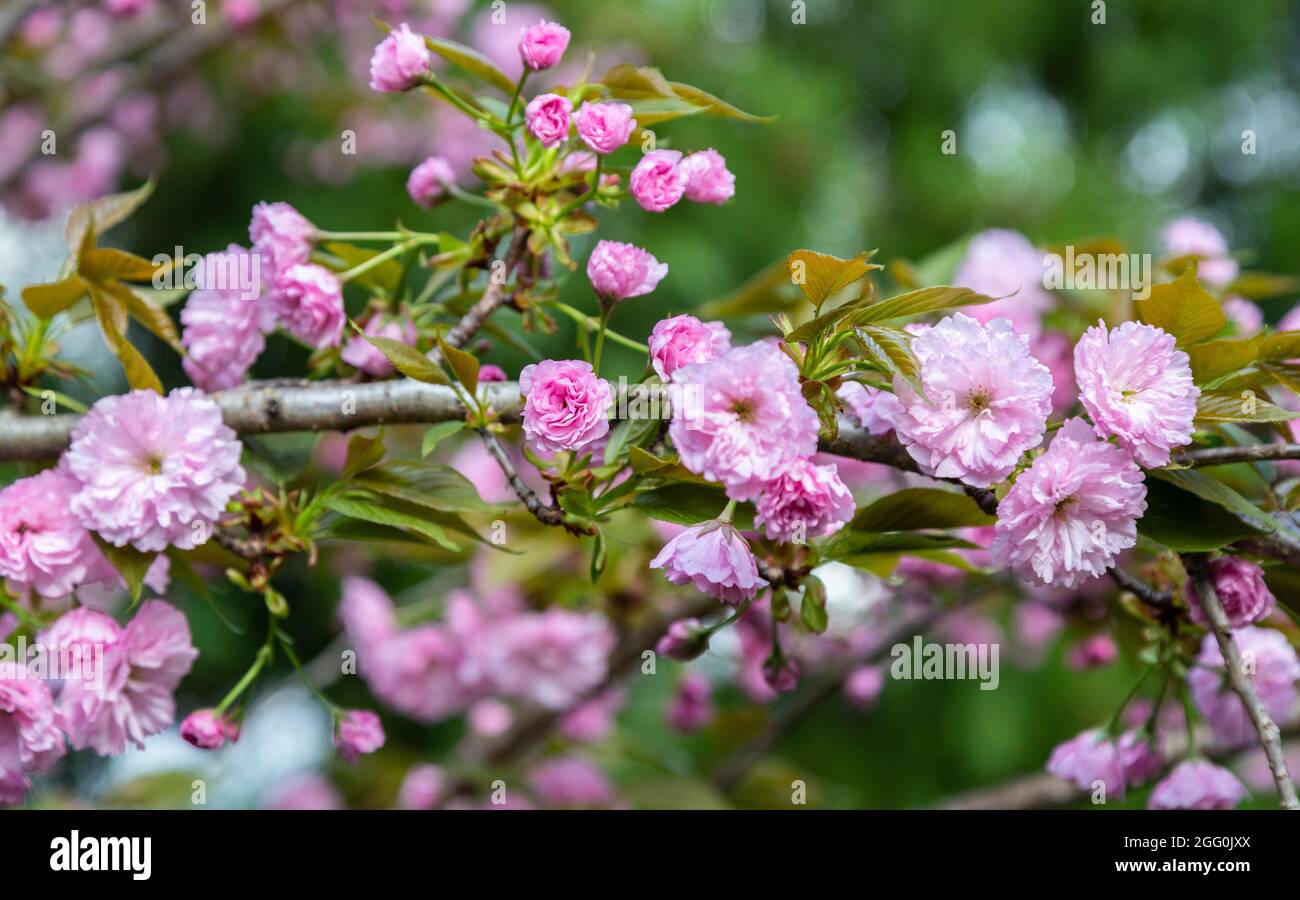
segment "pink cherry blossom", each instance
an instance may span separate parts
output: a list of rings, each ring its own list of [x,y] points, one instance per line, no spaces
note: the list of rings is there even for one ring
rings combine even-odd
[[[997,535],[991,549],[994,559],[1035,584],[1074,587],[1081,582],[1104,574],[1119,552],[1136,544],[1136,523],[1146,509],[1146,490],[1141,472],[1125,451],[1098,439],[1081,418],[1067,420],[1050,445],[1015,482],[998,507]]]
[[[575,757],[562,757],[544,761],[534,768],[528,778],[529,786],[548,807],[577,808],[596,808],[613,806],[616,802],[613,790],[602,772],[586,760]]]
[[[542,70],[550,68],[559,63],[570,41],[570,33],[568,29],[556,23],[543,21],[524,29],[518,46],[520,57],[526,67],[532,70]]]
[[[849,702],[860,709],[869,709],[875,705],[884,686],[885,680],[885,668],[879,665],[863,665],[854,669],[844,681],[844,693]]]
[[[385,734],[378,716],[373,711],[354,709],[345,712],[338,719],[334,737],[334,743],[340,757],[350,765],[355,765],[361,755],[373,753],[385,744]]]
[[[668,265],[659,262],[650,252],[631,244],[605,240],[600,240],[592,251],[587,264],[587,275],[596,293],[606,304],[647,294],[653,291],[668,271]]]
[[[33,591],[43,597],[53,598],[66,596],[83,585],[116,581],[116,573],[108,564],[90,534],[68,507],[72,498],[80,488],[80,483],[60,466],[17,481],[0,490],[0,576],[17,592]]]
[[[310,258],[316,227],[287,202],[258,203],[254,208],[249,233],[253,252],[259,254],[264,267],[269,267],[269,272],[262,272],[262,284],[271,284],[277,275],[296,265],[306,263]]]
[[[1232,556],[1223,556],[1210,561],[1209,568],[1216,594],[1232,628],[1238,628],[1261,621],[1271,615],[1276,603],[1275,598],[1265,583],[1262,569],[1253,563]],[[1194,581],[1189,578],[1185,588],[1188,610],[1193,621],[1205,628],[1210,626]]]
[[[629,189],[633,197],[643,209],[652,212],[661,212],[675,205],[684,195],[686,187],[686,178],[680,167],[682,156],[680,152],[668,150],[655,150],[645,154],[632,171],[629,180]]]
[[[525,119],[528,129],[543,146],[548,148],[557,146],[567,139],[571,125],[572,103],[568,98],[557,94],[548,93],[535,96],[525,107]]]
[[[1229,770],[1203,759],[1190,759],[1182,762],[1163,780],[1155,786],[1148,800],[1148,809],[1225,810],[1235,808],[1248,794],[1247,789]]]
[[[503,382],[509,380],[506,372],[500,367],[493,364],[484,364],[480,366],[479,375],[479,383]]]
[[[424,74],[429,71],[431,63],[430,53],[422,36],[411,31],[407,23],[402,23],[399,27],[388,34],[376,47],[370,61],[370,89],[382,92],[401,92],[417,85]]]
[[[1046,767],[1049,773],[1073,784],[1081,790],[1091,793],[1098,782],[1104,785],[1106,800],[1122,799],[1125,793],[1126,781],[1121,755],[1115,742],[1106,738],[1099,730],[1091,730],[1083,733],[1059,745],[1053,750]]]
[[[431,208],[448,195],[448,185],[454,185],[456,181],[456,172],[445,157],[435,155],[428,157],[411,171],[407,183],[407,193],[415,203],[426,208]]]
[[[816,450],[820,422],[801,394],[796,365],[774,344],[765,341],[732,350],[708,362],[681,366],[672,374],[674,384],[687,386],[683,403],[675,404],[669,433],[685,467],[708,480],[724,484],[731,498],[741,500],[753,499],[766,483],[779,476],[796,460],[811,457]]]
[[[446,791],[448,778],[440,767],[430,764],[420,764],[411,767],[403,779],[398,791],[398,805],[401,809],[416,810],[429,810],[435,808],[442,800]]]
[[[995,319],[985,325],[959,312],[912,339],[912,349],[920,365],[921,395],[901,376],[894,377],[894,392],[900,404],[894,416],[895,432],[923,473],[942,478],[955,478],[973,486],[988,487],[1010,476],[1025,452],[1041,444],[1051,406],[1052,383],[1049,371],[1029,354],[1027,337],[1017,333],[1006,319]]]
[[[523,414],[523,428],[525,437],[535,449],[548,452],[581,449],[605,436],[609,430],[607,411],[612,403],[612,395],[608,383],[596,375],[588,363],[574,360],[546,360],[541,363],[528,365],[521,372],[519,378],[520,388],[526,398]]]
[[[1087,330],[1076,345],[1074,354],[1075,372],[1082,403],[1101,437],[1114,436],[1144,467],[1153,468],[1167,465],[1172,448],[1191,443],[1200,388],[1195,387],[1187,353],[1176,348],[1174,337],[1156,326],[1129,321],[1107,332],[1103,322]]]
[[[220,408],[193,388],[179,388],[164,397],[146,389],[100,399],[76,427],[64,459],[68,471],[81,485],[69,507],[84,525],[117,547],[129,544],[142,551],[161,551],[169,545],[188,550],[207,541],[227,502],[244,486],[245,473],[240,466],[241,446],[233,431],[223,423]]]
[[[566,714],[560,723],[558,731],[567,740],[584,743],[594,743],[605,739],[614,729],[617,717],[626,700],[626,692],[620,688],[614,688],[603,692],[595,698],[579,704]]]
[[[651,365],[663,381],[667,382],[676,370],[685,365],[709,362],[731,350],[730,331],[720,322],[703,322],[693,316],[683,314],[658,321],[652,330],[648,341]]]
[[[692,202],[722,204],[734,197],[735,176],[727,169],[725,158],[714,149],[710,148],[687,155],[680,163],[679,170],[686,180],[685,195]]]
[[[1171,257],[1198,256],[1197,274],[1200,279],[1215,286],[1225,286],[1237,277],[1239,269],[1238,263],[1228,255],[1228,243],[1222,233],[1212,224],[1190,217],[1181,217],[1170,222],[1163,228],[1161,234],[1167,252]]]
[[[1244,661],[1253,662],[1253,671],[1247,672],[1262,703],[1275,721],[1286,721],[1297,698],[1296,682],[1300,677],[1300,660],[1286,636],[1275,630],[1246,625],[1232,633]],[[1228,746],[1244,746],[1258,739],[1243,703],[1227,684],[1224,660],[1214,634],[1206,634],[1195,666],[1189,671],[1187,682],[1196,706],[1205,718],[1217,740]]]
[[[28,674],[21,665],[13,662],[0,662],[0,806],[19,803],[31,788],[29,773],[46,771],[65,753],[64,736],[57,725],[50,692],[45,682]]]
[[[232,720],[213,709],[204,709],[192,713],[184,719],[180,727],[181,737],[196,748],[207,750],[219,749],[228,740],[232,742],[237,741],[240,733],[238,725]]]
[[[363,337],[358,335],[350,338],[340,353],[340,360],[372,376],[380,378],[392,376],[396,370],[383,353]],[[408,317],[393,318],[383,315],[373,315],[363,329],[365,335],[399,341],[411,346],[416,345],[418,334],[415,325]]]
[[[687,672],[678,683],[674,694],[665,710],[665,719],[668,725],[675,730],[684,733],[690,733],[702,730],[712,721],[716,713],[712,698],[712,685],[707,676],[697,672]]]
[[[656,645],[656,653],[681,661],[688,661],[699,656],[708,649],[708,635],[698,618],[690,617],[672,622]]]
[[[882,436],[894,429],[894,417],[900,408],[899,399],[891,392],[864,385],[855,381],[846,381],[837,392],[837,396],[851,416],[856,419],[871,435]]]
[[[252,285],[239,284],[239,278],[230,275],[249,274],[259,271],[261,258],[232,243],[224,254],[210,254],[205,260],[202,278],[204,287],[190,293],[180,317],[183,326],[182,341],[187,353],[181,364],[196,386],[205,391],[216,391],[235,387],[243,382],[249,370],[265,348],[264,325],[268,324],[268,310],[264,309],[260,297],[260,282]],[[251,264],[243,260],[257,260]]]
[[[476,643],[475,656],[488,682],[497,690],[508,695],[526,698],[550,709],[560,709],[570,706],[603,681],[607,672],[607,658],[616,637],[605,617],[596,612],[581,613],[549,608],[546,612],[509,615],[489,625]]]
[[[1258,305],[1238,295],[1230,295],[1224,299],[1221,305],[1224,314],[1232,324],[1236,334],[1245,337],[1250,337],[1259,332],[1264,326],[1264,314]]]
[[[293,266],[277,276],[274,287],[269,296],[269,306],[282,326],[294,336],[316,348],[332,347],[339,344],[346,318],[340,281],[334,273],[314,263]]]
[[[633,116],[632,107],[625,103],[613,102],[596,103],[586,102],[574,114],[573,121],[583,142],[592,150],[602,155],[611,153],[626,144],[637,124]]]
[[[1043,253],[1019,232],[1003,229],[989,229],[974,236],[967,246],[965,255],[955,271],[952,283],[995,298],[1003,298],[992,303],[967,307],[965,312],[984,324],[1000,317],[1009,319],[1017,332],[1034,338],[1042,332],[1041,318],[1054,304],[1052,295],[1044,286],[1045,265]]]
[[[745,538],[729,523],[710,521],[686,529],[668,541],[649,566],[653,569],[662,569],[670,582],[680,585],[690,584],[700,591],[725,603],[736,605],[752,599],[768,582],[759,576],[755,559]]]
[[[185,616],[164,601],[152,600],[144,602],[124,630],[105,614],[82,608],[67,613],[40,636],[47,648],[101,646],[103,671],[83,663],[87,657],[82,650],[82,677],[66,680],[57,701],[58,721],[74,749],[92,748],[102,756],[122,753],[130,742],[143,749],[145,738],[163,731],[173,722],[175,711],[174,692],[197,656]]]
[[[795,461],[776,478],[767,484],[757,498],[755,522],[769,539],[784,542],[802,542],[836,532],[854,516],[855,506],[852,494],[839,478],[835,464],[817,465],[805,459]]]

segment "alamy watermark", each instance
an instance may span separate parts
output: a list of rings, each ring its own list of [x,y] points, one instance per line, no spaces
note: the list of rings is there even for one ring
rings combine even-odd
[[[915,635],[911,643],[896,643],[891,649],[890,677],[899,680],[978,680],[980,690],[995,690],[1000,682],[999,643],[941,643],[925,642],[921,635]]]
[[[98,692],[103,688],[105,672],[104,659],[104,644],[96,642],[80,642],[73,644],[49,645],[39,642],[28,644],[25,636],[19,636],[15,643],[0,643],[0,666],[10,673],[7,677],[38,680],[75,680],[84,684],[87,690]]]
[[[1152,284],[1152,258],[1150,254],[1102,253],[1076,253],[1073,245],[1066,245],[1064,255],[1049,253],[1043,257],[1043,287],[1049,289],[1088,290],[1120,290],[1131,291],[1136,299],[1143,300],[1150,296]]]
[[[244,300],[256,299],[261,294],[261,255],[257,253],[220,251],[208,254],[184,253],[183,247],[177,245],[172,255],[162,253],[154,255],[152,262],[159,267],[153,277],[153,287],[158,290],[184,289],[188,290],[203,289],[235,292]]]

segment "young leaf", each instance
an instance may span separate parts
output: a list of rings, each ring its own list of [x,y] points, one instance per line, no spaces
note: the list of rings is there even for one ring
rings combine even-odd
[[[386,503],[374,494],[364,491],[351,491],[343,495],[333,495],[322,501],[327,508],[346,516],[379,525],[388,526],[417,534],[432,541],[450,552],[459,552],[462,548],[448,537],[444,529],[425,515]]]
[[[125,320],[125,307],[97,286],[91,283],[90,288],[92,306],[107,344],[120,361],[129,385],[134,389],[147,389],[163,394],[162,384],[143,355],[124,337],[125,324],[119,327],[119,320]]]
[[[78,273],[84,277],[103,282],[119,280],[144,281],[150,280],[161,267],[149,261],[125,251],[109,248],[93,248],[81,254],[77,265]]]
[[[427,457],[441,441],[464,429],[465,424],[463,421],[454,420],[436,424],[430,427],[423,436],[421,446],[421,458]]]
[[[1196,278],[1194,266],[1189,266],[1176,281],[1152,286],[1149,297],[1135,302],[1139,321],[1159,327],[1174,336],[1179,347],[1184,348],[1208,339],[1225,327],[1226,319],[1217,300],[1202,288]]]
[[[472,354],[451,346],[440,337],[437,342],[443,358],[450,367],[458,380],[470,395],[474,395],[477,391],[480,362]]]
[[[151,178],[136,190],[104,196],[76,208],[70,213],[65,226],[65,234],[68,246],[73,255],[78,255],[92,231],[102,234],[126,219],[148,199],[155,186]]]
[[[850,530],[876,532],[907,531],[922,529],[942,529],[989,525],[995,521],[994,517],[985,514],[970,496],[962,492],[920,487],[899,490],[882,498],[859,510],[850,524]]]
[[[830,255],[808,250],[797,250],[789,255],[786,261],[786,268],[791,282],[799,286],[804,295],[818,311],[827,299],[864,277],[869,270],[881,268],[868,262],[869,254],[864,253],[849,259],[843,259]]]
[[[473,484],[453,468],[430,462],[396,459],[382,466],[367,469],[354,478],[354,483],[369,490],[419,505],[446,512],[474,512],[496,514],[503,509],[502,505],[484,502]]]
[[[478,51],[449,39],[425,35],[424,39],[427,47],[433,52],[462,69],[488,82],[508,96],[514,94],[515,82]]]
[[[140,600],[142,594],[144,579],[157,554],[140,551],[131,546],[117,547],[92,534],[104,556],[124,580],[131,597],[133,605]]]
[[[993,302],[998,299],[964,288],[945,286],[935,286],[904,293],[873,304],[853,315],[853,322],[858,325],[877,324],[900,318]]]
[[[1213,424],[1227,422],[1280,422],[1300,417],[1300,413],[1288,411],[1256,395],[1254,391],[1246,390],[1240,393],[1218,392],[1205,392],[1199,397],[1195,419],[1196,424]]]
[[[38,317],[48,319],[72,306],[87,294],[88,288],[85,281],[75,273],[60,281],[48,284],[32,285],[23,289],[22,294],[23,301],[31,312]]]
[[[1258,355],[1259,359],[1265,361],[1282,361],[1300,358],[1300,330],[1292,330],[1270,334],[1264,338]]]
[[[386,450],[381,433],[373,438],[360,434],[351,435],[348,443],[344,466],[341,476],[341,480],[347,480],[380,464],[386,454]]]
[[[804,625],[812,632],[816,634],[823,634],[828,629],[827,600],[827,595],[824,583],[817,576],[809,575],[803,579],[803,593],[800,608],[800,618]]]
[[[362,334],[362,337],[378,349],[395,368],[405,376],[421,382],[446,385],[448,381],[441,369],[415,348],[401,341],[383,337]]]
[[[634,508],[652,518],[684,525],[694,525],[717,517],[727,505],[728,499],[723,489],[714,485],[683,483],[674,484],[641,492],[633,503]],[[732,522],[738,529],[749,530],[753,528],[753,509],[751,504],[742,504],[737,507]]]
[[[1261,339],[1256,336],[1244,340],[1230,339],[1221,339],[1193,345],[1186,349],[1196,384],[1206,384],[1245,367],[1253,363],[1258,355],[1261,347]]]

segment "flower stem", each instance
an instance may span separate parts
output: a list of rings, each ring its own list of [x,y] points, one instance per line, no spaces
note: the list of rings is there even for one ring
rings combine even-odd
[[[599,376],[602,352],[609,321],[615,308],[615,304],[602,301],[602,309],[594,347],[592,367],[594,372]]]
[[[554,217],[554,221],[558,221],[593,198],[599,190],[604,160],[603,156],[597,155],[596,165],[593,173],[594,177],[592,184],[589,190],[562,207]]]
[[[733,499],[729,499],[727,505],[718,517],[718,521],[724,523],[731,523],[737,506],[737,501]]]
[[[349,232],[317,231],[314,236],[319,240],[342,240],[379,241],[399,241],[411,237],[410,233],[401,232],[365,231]]]
[[[598,320],[563,302],[555,302],[548,305],[561,312],[583,327],[584,331],[591,331],[596,329]],[[648,345],[638,342],[615,331],[607,328],[606,333],[610,341],[639,352],[648,355]]]
[[[286,636],[277,630],[275,636],[288,659],[306,684],[335,719],[344,712],[343,708],[334,703],[325,696],[306,672]]]
[[[253,662],[239,681],[222,700],[216,708],[217,713],[224,713],[244,692],[256,679],[272,658],[274,637],[276,633],[274,618],[271,619],[266,640],[257,652]]]
[[[514,113],[521,95],[524,84],[532,72],[526,65],[517,83],[508,108],[506,119],[506,127],[509,128],[513,127]]]
[[[395,244],[388,249],[369,258],[350,269],[339,274],[339,280],[345,283],[367,272],[388,260],[401,255],[407,251],[423,244],[437,243],[439,239],[436,235],[423,235]]]

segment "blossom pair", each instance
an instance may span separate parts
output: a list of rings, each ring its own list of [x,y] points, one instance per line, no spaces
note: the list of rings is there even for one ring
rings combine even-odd
[[[734,197],[735,176],[727,169],[725,158],[714,149],[710,148],[684,156],[680,151],[666,150],[653,150],[645,154],[634,168],[629,179],[629,192],[643,209],[653,212],[662,212],[672,207],[684,197],[695,202],[721,204]]]

